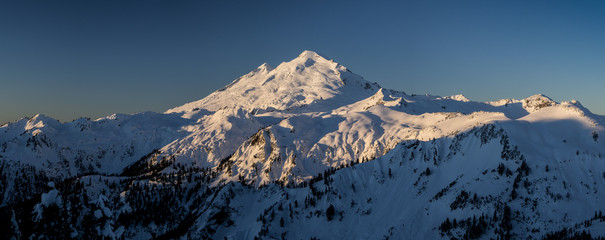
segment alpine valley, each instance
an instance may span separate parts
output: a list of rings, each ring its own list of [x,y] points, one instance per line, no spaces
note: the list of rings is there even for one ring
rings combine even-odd
[[[519,100],[507,99],[491,102],[473,102],[461,95],[445,97],[412,94],[383,88],[353,73],[343,66],[312,51],[305,51],[296,58],[274,68],[265,64],[202,99],[159,113],[147,112],[131,115],[116,114],[96,120],[80,119],[65,124],[40,114],[0,126],[0,236],[7,239],[588,239],[605,237],[605,117],[593,114],[576,101],[556,102],[541,94]]]

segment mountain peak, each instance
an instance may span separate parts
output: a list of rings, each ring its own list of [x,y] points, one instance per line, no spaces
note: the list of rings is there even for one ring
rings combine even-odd
[[[42,114],[37,114],[30,119],[29,118],[25,127],[25,130],[30,130],[36,128],[42,128],[49,125],[54,126],[58,125],[60,124],[58,120],[48,117]]]
[[[311,67],[319,67],[316,71],[325,72],[332,71],[347,70],[343,66],[335,62],[329,58],[310,50],[304,50],[299,56],[288,62],[282,63],[279,67],[288,68],[291,70],[299,70],[301,71]]]
[[[304,50],[297,58],[298,59],[323,59],[328,60],[329,58],[317,53],[317,52],[312,51],[308,50]]]
[[[467,97],[462,94],[456,94],[458,95],[446,96],[448,97],[443,97],[443,99],[449,99],[457,101],[466,102],[470,102],[470,101]]]
[[[542,94],[536,94],[522,100],[522,107],[531,112],[533,112],[543,108],[556,105],[557,103],[550,98]]]
[[[527,99],[544,99],[548,100],[553,101],[551,98],[543,94],[539,93],[540,94],[536,94],[526,98]]]
[[[257,68],[255,71],[258,72],[268,72],[274,69],[273,68],[273,67],[268,64],[268,63],[264,63],[258,67]]]
[[[234,81],[203,99],[168,110],[167,113],[178,112],[186,112],[196,109],[203,109],[214,111],[227,107],[241,107],[245,109],[274,109],[281,110],[290,109],[320,102],[340,96],[339,99],[359,100],[372,95],[377,88],[377,84],[369,83],[361,77],[349,71],[343,66],[313,51],[305,50],[299,56],[288,62],[284,62],[275,68],[271,68],[267,63],[263,64],[256,69]]]

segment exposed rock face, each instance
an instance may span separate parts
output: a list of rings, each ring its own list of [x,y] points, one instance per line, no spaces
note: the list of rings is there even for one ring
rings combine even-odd
[[[132,115],[114,115],[97,120],[81,119],[66,124],[41,115],[0,126],[0,232],[9,238],[96,239],[225,239],[307,239],[315,237],[322,239],[367,239],[534,238],[572,238],[604,236],[605,152],[603,117],[594,115],[576,101],[557,103],[542,94],[520,100],[508,99],[491,102],[474,102],[461,95],[448,97],[409,95],[401,91],[385,89],[356,75],[343,66],[311,51],[305,51],[295,59],[273,68],[265,64],[203,99],[171,109],[163,114],[149,112]]]

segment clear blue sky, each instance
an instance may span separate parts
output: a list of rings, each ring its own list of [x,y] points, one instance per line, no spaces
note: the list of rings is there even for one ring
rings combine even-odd
[[[67,122],[81,116],[96,118],[114,113],[159,112],[205,96],[265,62],[274,65],[295,58],[303,49],[313,50],[330,57],[371,81],[376,81],[385,87],[420,94],[449,95],[462,93],[472,100],[483,101],[505,98],[522,98],[538,93],[546,94],[557,101],[578,100],[595,113],[605,114],[605,1],[367,1],[360,3],[345,1],[89,1],[23,1],[10,0],[0,2],[0,123],[41,113]]]

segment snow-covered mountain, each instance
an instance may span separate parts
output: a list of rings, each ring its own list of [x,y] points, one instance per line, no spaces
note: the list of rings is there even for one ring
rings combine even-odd
[[[312,51],[305,51],[296,58],[273,68],[265,64],[204,98],[169,110],[162,114],[149,112],[131,115],[114,115],[97,120],[81,119],[66,124],[41,115],[4,125],[0,129],[0,229],[7,238],[50,238],[175,239],[248,239],[255,238],[318,239],[352,238],[356,239],[525,238],[605,237],[605,153],[603,117],[593,114],[576,101],[558,103],[540,94],[520,100],[507,99],[491,102],[474,102],[461,95],[445,97],[412,94],[383,88],[360,77],[341,65]]]
[[[338,104],[348,104],[364,96],[369,96],[379,88],[378,84],[367,82],[361,77],[349,71],[346,67],[327,59],[312,51],[304,51],[296,58],[289,62],[282,63],[274,69],[266,63],[247,74],[237,79],[223,88],[198,101],[193,102],[168,110],[167,113],[178,112],[186,112],[196,109],[203,109],[214,111],[224,108],[240,107],[249,110],[287,110],[326,101],[333,102],[329,105]]]

